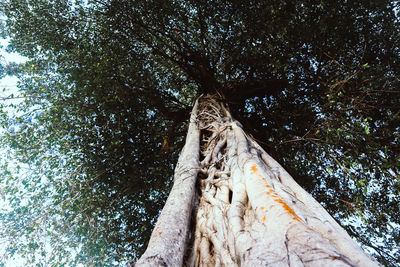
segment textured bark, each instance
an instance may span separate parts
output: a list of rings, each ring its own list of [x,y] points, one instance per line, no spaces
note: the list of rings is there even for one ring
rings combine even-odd
[[[198,104],[196,103],[191,114],[186,142],[178,161],[175,171],[174,185],[167,200],[154,229],[147,249],[135,266],[183,266],[183,257],[186,250],[186,246],[188,235],[190,234],[189,225],[195,193],[195,187],[199,166],[199,161],[200,149],[199,145],[200,139],[200,132],[196,122]]]
[[[233,120],[226,106],[215,96],[208,95],[200,98],[193,109],[186,144],[183,150],[176,169],[174,186],[154,230],[148,247],[141,259],[137,262],[137,266],[321,266],[378,266],[377,262],[362,250],[324,209],[324,208],[296,183],[291,176],[248,135],[243,130],[239,122]]]

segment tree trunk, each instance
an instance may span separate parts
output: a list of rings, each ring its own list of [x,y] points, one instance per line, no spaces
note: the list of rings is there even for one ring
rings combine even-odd
[[[233,120],[226,106],[215,96],[207,95],[198,99],[192,111],[186,143],[176,167],[174,186],[154,229],[147,250],[135,266],[300,266],[378,266],[377,262],[362,250],[324,209],[324,208],[296,183],[293,178],[248,135],[243,130],[239,122]]]

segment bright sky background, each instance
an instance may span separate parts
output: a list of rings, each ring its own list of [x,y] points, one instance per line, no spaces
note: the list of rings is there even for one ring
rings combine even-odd
[[[2,65],[6,65],[6,64],[11,62],[22,63],[27,59],[16,53],[8,53],[5,48],[8,44],[8,40],[4,39],[0,39],[0,60]],[[17,87],[18,79],[19,78],[7,76],[0,80],[0,99],[4,97],[8,97],[12,93],[16,94],[18,91]],[[1,236],[0,238],[0,265],[4,264],[4,266],[10,267],[14,267],[24,266],[24,261],[20,258],[11,259],[5,262],[1,262],[4,252],[4,248],[1,242]],[[5,209],[9,208],[8,203],[0,199],[0,208]],[[4,156],[6,152],[4,150],[0,150],[0,162],[4,160]],[[0,135],[4,130],[0,128]],[[1,101],[14,101],[12,100],[0,100]],[[2,180],[2,177],[0,177],[0,180]]]
[[[0,39],[0,60],[2,65],[6,65],[6,64],[11,62],[22,63],[24,62],[28,59],[16,53],[10,53],[6,52],[6,48],[8,44],[8,40],[6,39]],[[2,97],[6,97],[13,93],[15,94],[17,92],[17,88],[18,78],[14,76],[7,76],[2,79],[0,79],[0,98]]]

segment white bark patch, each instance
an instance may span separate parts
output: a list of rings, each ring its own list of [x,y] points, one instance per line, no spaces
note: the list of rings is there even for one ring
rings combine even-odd
[[[250,137],[243,130],[238,122],[234,121],[224,104],[215,96],[203,96],[199,100],[192,113],[187,140],[176,169],[174,186],[155,228],[147,250],[137,264],[141,266],[330,266],[378,266],[379,264],[359,247],[323,208],[320,204],[298,185],[291,176]],[[196,211],[194,225],[190,225],[191,210]],[[200,196],[196,195],[195,185],[199,187]],[[195,207],[191,207],[194,199],[199,200]],[[199,153],[202,159],[199,164]]]

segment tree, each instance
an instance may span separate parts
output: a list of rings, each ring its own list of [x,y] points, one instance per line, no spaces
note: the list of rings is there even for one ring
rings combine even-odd
[[[193,109],[186,142],[176,168],[174,186],[152,234],[148,248],[136,266],[268,266],[320,266],[326,264],[330,266],[378,266],[377,262],[369,258],[325,210],[295,182],[293,178],[249,136],[245,134],[240,123],[233,120],[224,103],[216,96],[205,95],[199,98]]]
[[[289,5],[276,1],[266,3],[234,1],[227,2],[179,1],[59,1],[4,1],[0,9],[6,16],[5,33],[11,37],[11,49],[33,59],[20,67],[21,93],[26,99],[15,118],[4,117],[2,124],[10,130],[2,140],[14,150],[13,157],[38,168],[21,179],[3,170],[13,183],[2,186],[4,192],[13,194],[12,200],[18,211],[1,214],[8,235],[17,238],[23,229],[24,236],[31,237],[40,232],[52,240],[55,253],[53,259],[31,259],[36,262],[45,261],[63,263],[68,260],[68,248],[80,243],[75,262],[96,262],[108,265],[135,260],[143,252],[152,227],[172,184],[172,171],[180,149],[191,104],[201,94],[218,93],[225,97],[233,117],[243,123],[243,128],[291,173],[299,184],[309,191],[355,237],[386,265],[395,265],[398,252],[394,248],[399,237],[397,212],[399,204],[399,138],[398,90],[398,22],[395,2],[385,1],[378,3],[360,1],[356,3],[325,1],[319,2],[295,1]],[[30,241],[10,244],[10,251],[36,251],[43,247],[38,240],[30,237]],[[17,203],[27,195],[19,183],[36,197]],[[59,228],[66,239],[59,239]]]

